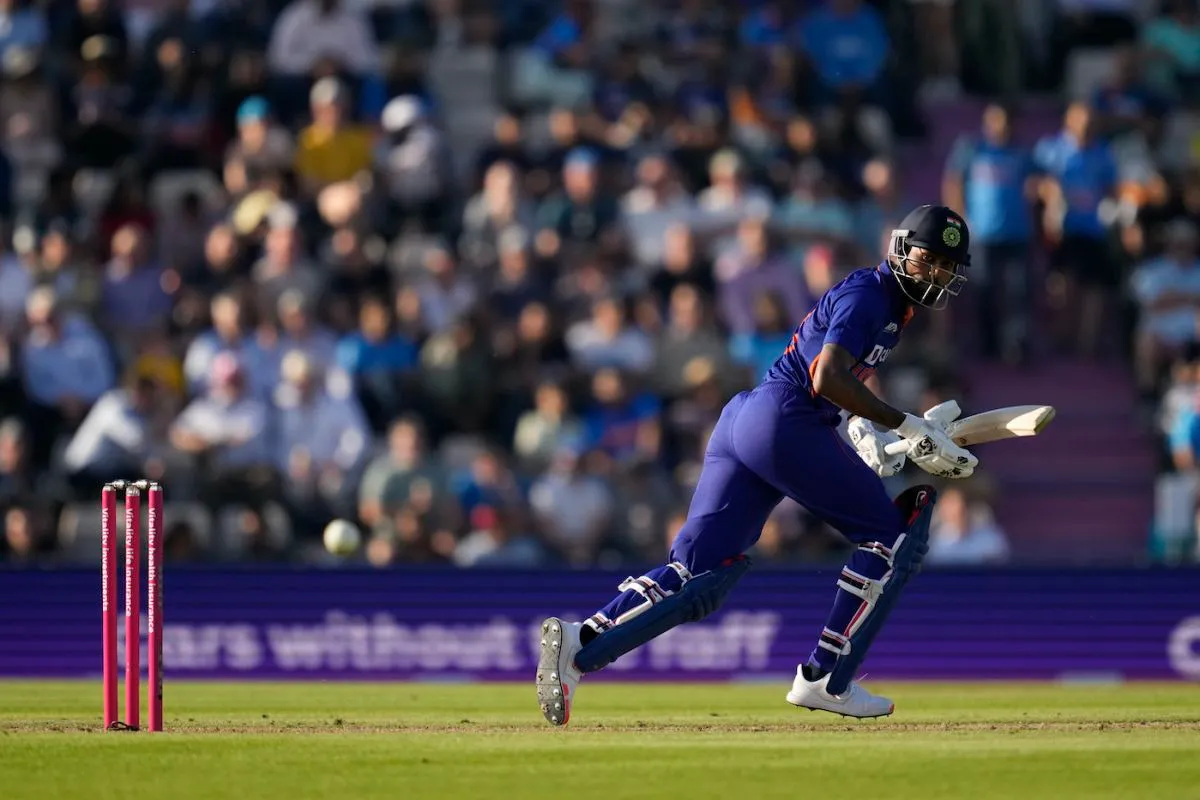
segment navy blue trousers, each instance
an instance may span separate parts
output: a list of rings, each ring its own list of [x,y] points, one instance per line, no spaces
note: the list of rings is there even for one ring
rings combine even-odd
[[[725,407],[708,443],[703,469],[690,506],[688,518],[672,545],[669,561],[681,563],[693,575],[715,568],[724,560],[744,553],[756,543],[770,514],[784,497],[791,498],[855,543],[878,542],[890,548],[904,528],[903,514],[889,497],[880,478],[867,467],[803,390],[784,383],[767,383],[734,396]],[[642,594],[632,589],[622,592],[592,618],[592,624],[601,631],[644,602]],[[829,627],[836,632],[844,630],[858,606],[857,598],[837,598]],[[668,594],[680,590],[683,580],[676,569],[665,565],[646,574]],[[886,571],[886,564],[857,551],[851,563],[868,578],[877,579]],[[813,657],[828,669],[834,656],[818,648]]]

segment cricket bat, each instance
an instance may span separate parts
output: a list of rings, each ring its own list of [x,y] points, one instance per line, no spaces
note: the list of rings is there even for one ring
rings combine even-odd
[[[1046,405],[1023,405],[995,409],[950,422],[946,428],[947,435],[959,446],[966,447],[1009,438],[1033,436],[1037,435],[1054,419],[1056,412],[1054,407]],[[898,455],[907,451],[910,443],[907,439],[886,445],[885,452],[890,455]]]

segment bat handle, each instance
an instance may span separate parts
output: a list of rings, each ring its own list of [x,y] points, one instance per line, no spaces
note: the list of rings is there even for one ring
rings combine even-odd
[[[907,451],[911,443],[908,439],[902,439],[901,440],[887,444],[884,448],[885,454],[893,456],[903,454]]]

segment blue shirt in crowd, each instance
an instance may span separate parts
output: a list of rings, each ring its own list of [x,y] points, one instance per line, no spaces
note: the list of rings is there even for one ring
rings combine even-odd
[[[1021,243],[1029,241],[1033,232],[1030,206],[1025,194],[1026,182],[1036,172],[1032,156],[1025,148],[1013,145],[1002,145],[983,140],[962,139],[957,143],[948,160],[946,170],[948,174],[962,180],[967,217],[970,221],[972,238],[977,242],[985,244],[1006,243]]]
[[[1083,145],[1071,134],[1063,132],[1055,136],[1041,140],[1035,149],[1034,158],[1038,168],[1056,178],[1062,188],[1067,207],[1063,225],[1064,235],[1102,239],[1106,234],[1106,228],[1099,215],[1100,204],[1114,189],[1117,179],[1116,162],[1108,146],[1099,140]]]
[[[844,15],[825,9],[812,12],[800,22],[799,37],[801,46],[812,59],[819,77],[826,85],[837,88],[852,84],[873,85],[882,72],[889,50],[889,39],[879,13],[869,6],[862,6],[854,14]]]

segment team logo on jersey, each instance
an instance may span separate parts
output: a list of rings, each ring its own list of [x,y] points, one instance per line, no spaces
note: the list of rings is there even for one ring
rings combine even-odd
[[[888,333],[894,333],[898,331],[898,327],[896,323],[890,321],[885,327],[884,331]]]
[[[956,247],[961,243],[962,235],[960,229],[955,226],[951,226],[944,229],[942,236],[944,243],[950,247]]]

